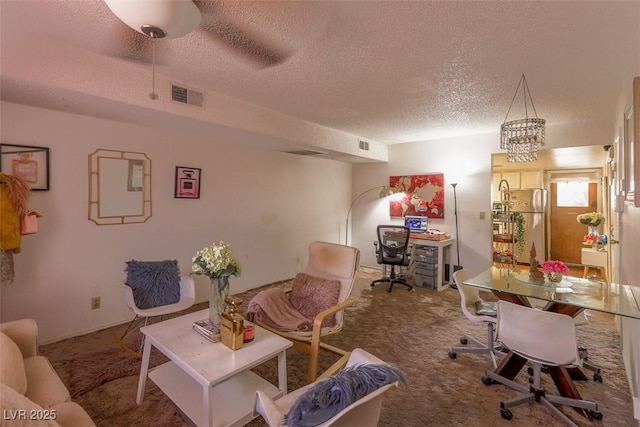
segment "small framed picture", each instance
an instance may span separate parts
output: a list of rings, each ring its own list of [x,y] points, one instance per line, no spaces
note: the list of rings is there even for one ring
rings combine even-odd
[[[175,176],[175,187],[174,198],[183,198],[200,199],[201,168],[195,168],[177,166]]]
[[[20,145],[0,144],[0,172],[20,178],[27,182],[32,191],[49,191],[49,147],[26,146]]]

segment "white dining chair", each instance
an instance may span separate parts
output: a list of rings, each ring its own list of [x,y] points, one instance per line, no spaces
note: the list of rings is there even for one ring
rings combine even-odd
[[[463,283],[471,276],[467,270],[462,269],[455,272],[453,276],[455,282],[461,299],[460,303],[462,312],[466,318],[472,322],[486,324],[487,332],[486,342],[482,342],[469,334],[465,333],[460,339],[460,343],[465,346],[461,347],[452,347],[448,354],[451,359],[455,359],[458,353],[488,354],[495,369],[497,366],[497,357],[502,357],[505,355],[500,345],[496,345],[494,339],[495,333],[496,313],[496,302],[482,300],[478,288]],[[470,341],[474,345],[468,345]]]
[[[602,419],[602,414],[598,409],[598,404],[592,401],[564,397],[550,394],[541,386],[541,375],[542,367],[574,367],[580,364],[573,317],[566,315],[537,309],[500,300],[498,304],[497,331],[500,342],[513,353],[527,360],[533,370],[533,377],[530,384],[524,385],[503,376],[493,371],[486,371],[483,381],[487,386],[495,382],[504,384],[522,394],[500,403],[500,412],[503,419],[512,420],[513,414],[509,408],[525,403],[541,403],[568,426],[577,427],[556,405],[564,405],[587,410],[590,417],[597,420]]]

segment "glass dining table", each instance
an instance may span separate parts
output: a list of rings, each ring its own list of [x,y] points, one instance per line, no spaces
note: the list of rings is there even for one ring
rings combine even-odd
[[[547,282],[540,283],[529,281],[529,271],[507,268],[491,267],[468,279],[464,283],[493,293],[499,299],[526,306],[531,306],[531,300],[542,304],[542,309],[575,317],[585,310],[590,310],[638,319],[640,319],[640,308],[631,286],[627,285],[594,281],[565,275],[560,283]],[[568,398],[582,399],[574,383],[574,379],[586,379],[579,369],[570,369],[558,367],[549,367],[549,372],[560,394]],[[526,364],[527,360],[509,351],[507,355],[496,369],[496,373],[512,380]],[[591,418],[590,412],[577,408],[573,408],[585,417]]]

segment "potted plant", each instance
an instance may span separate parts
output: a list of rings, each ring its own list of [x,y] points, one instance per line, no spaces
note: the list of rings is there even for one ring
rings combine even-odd
[[[570,271],[564,262],[555,260],[548,260],[541,264],[541,267],[544,273],[546,273],[548,278],[550,282],[561,282],[564,275],[568,275]]]
[[[525,248],[525,226],[524,228],[525,221],[524,216],[519,212],[511,212],[512,220],[514,223],[513,237],[515,241],[519,253],[523,253]]]

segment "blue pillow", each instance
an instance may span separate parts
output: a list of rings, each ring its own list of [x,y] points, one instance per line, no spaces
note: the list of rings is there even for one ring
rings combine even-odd
[[[124,271],[127,273],[126,284],[132,288],[134,300],[137,307],[141,309],[146,309],[179,302],[180,298],[180,277],[177,260],[153,261],[140,261],[133,260],[126,262],[127,266]]]
[[[319,425],[329,420],[350,405],[365,396],[383,386],[397,381],[406,382],[404,376],[400,370],[388,364],[364,364],[348,367],[330,377],[318,382],[299,397],[290,408],[288,413],[284,417],[284,424],[288,427],[310,427]]]

